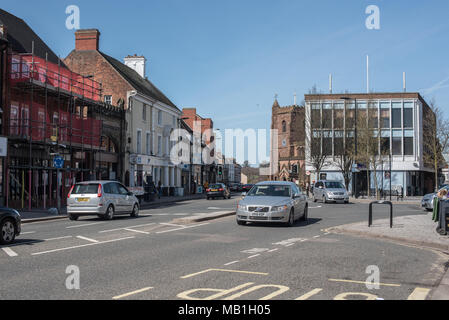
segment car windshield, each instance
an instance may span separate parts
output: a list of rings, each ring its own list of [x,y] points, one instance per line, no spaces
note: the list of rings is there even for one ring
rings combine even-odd
[[[257,185],[252,188],[248,194],[248,196],[269,196],[286,197],[290,197],[290,186],[282,185]]]
[[[97,183],[93,184],[76,184],[72,191],[72,194],[97,194],[99,184]]]
[[[340,189],[344,188],[342,184],[339,182],[325,182],[326,189],[327,188],[336,189]]]

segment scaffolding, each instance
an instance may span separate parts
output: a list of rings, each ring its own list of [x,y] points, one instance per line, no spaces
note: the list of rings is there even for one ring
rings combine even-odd
[[[73,183],[101,177],[101,169],[97,168],[95,158],[104,151],[102,138],[103,134],[103,120],[93,118],[93,112],[101,113],[102,108],[107,108],[102,101],[102,90],[101,83],[97,82],[90,76],[85,76],[72,72],[60,63],[60,59],[57,64],[48,61],[48,54],[45,59],[35,56],[33,43],[32,53],[22,54],[8,53],[8,80],[4,119],[4,133],[8,138],[8,154],[5,165],[5,197],[6,206],[22,209],[57,207],[59,209],[66,204],[66,194]],[[62,168],[55,167],[54,161],[56,157],[63,157],[64,163]]]

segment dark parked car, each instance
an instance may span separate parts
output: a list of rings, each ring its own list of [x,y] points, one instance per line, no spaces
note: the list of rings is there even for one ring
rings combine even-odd
[[[21,229],[21,219],[20,215],[18,211],[14,209],[1,207],[0,210],[0,232],[1,230],[0,244],[9,244],[13,242],[16,236],[20,235]]]
[[[242,191],[245,192],[249,192],[250,190],[254,185],[255,184],[245,184],[244,186],[243,184]]]
[[[211,198],[223,197],[223,199],[230,199],[231,197],[230,191],[228,187],[224,184],[220,183],[215,183],[217,184],[212,184],[206,189],[206,193],[207,199],[208,200]]]
[[[230,184],[230,190],[233,192],[237,192],[242,191],[242,185],[239,183],[234,183]]]

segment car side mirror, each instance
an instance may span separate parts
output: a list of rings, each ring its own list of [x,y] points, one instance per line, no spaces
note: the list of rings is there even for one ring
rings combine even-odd
[[[242,192],[241,196],[244,197],[248,194],[246,192]]]
[[[323,189],[323,186],[319,186],[319,189]]]
[[[127,193],[128,196],[132,196],[133,194],[134,193],[130,191]]]

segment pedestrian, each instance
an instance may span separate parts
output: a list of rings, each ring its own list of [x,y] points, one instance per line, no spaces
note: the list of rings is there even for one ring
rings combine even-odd
[[[308,198],[309,196],[310,186],[308,181],[306,184],[305,190],[306,188],[306,192]]]
[[[160,200],[162,193],[162,187],[161,180],[159,180],[158,183],[158,197]]]

